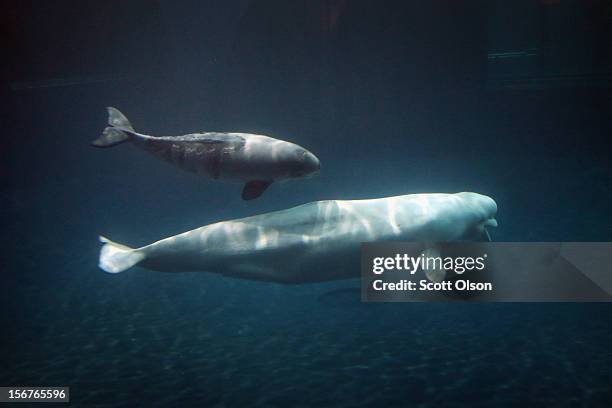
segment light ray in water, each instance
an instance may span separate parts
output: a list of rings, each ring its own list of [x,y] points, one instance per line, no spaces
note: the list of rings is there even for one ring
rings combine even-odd
[[[131,80],[136,79],[131,75],[92,75],[90,76],[83,76],[59,78],[55,78],[29,81],[17,81],[10,83],[10,88],[14,91],[24,91],[38,89],[53,88],[82,85],[107,82]]]

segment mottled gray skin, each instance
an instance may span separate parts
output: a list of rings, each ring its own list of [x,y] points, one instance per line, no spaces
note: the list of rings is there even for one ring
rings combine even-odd
[[[242,194],[243,198],[248,200],[259,197],[271,183],[290,179],[306,177],[319,171],[320,163],[316,156],[307,150],[293,143],[272,138],[267,136],[243,133],[209,132],[196,133],[179,136],[169,136],[155,137],[135,132],[129,120],[116,108],[108,107],[108,125],[101,136],[91,144],[96,147],[111,147],[128,141],[158,157],[182,169],[216,180],[246,183]]]
[[[298,145],[266,136],[242,133],[227,133],[213,132],[197,133],[180,136],[155,137],[129,132],[133,137],[134,144],[162,159],[185,170],[209,177],[216,180],[243,182],[254,180],[278,181],[306,176],[317,171],[320,167],[319,160],[311,153]]]

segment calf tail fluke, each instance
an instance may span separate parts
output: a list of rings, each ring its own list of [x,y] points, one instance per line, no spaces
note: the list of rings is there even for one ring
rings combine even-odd
[[[103,132],[101,136],[92,142],[92,146],[104,148],[111,147],[115,146],[129,140],[130,136],[129,134],[118,129],[113,127],[106,127]]]
[[[92,146],[99,147],[112,147],[122,143],[130,139],[130,132],[134,132],[134,128],[126,117],[117,109],[113,107],[107,107],[108,115],[108,125],[111,125],[105,128],[101,136],[92,142]]]
[[[125,115],[123,114],[117,109],[113,107],[107,107],[108,115],[108,125],[115,127],[123,128],[131,131],[135,131],[133,127]]]
[[[132,267],[144,259],[145,255],[137,249],[130,248],[126,246],[113,242],[102,236],[100,236],[100,240],[103,244],[100,252],[99,261],[99,267],[103,270],[108,273],[114,274],[122,272]]]

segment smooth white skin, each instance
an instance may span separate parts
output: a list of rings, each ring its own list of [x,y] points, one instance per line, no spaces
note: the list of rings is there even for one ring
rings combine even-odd
[[[169,272],[192,271],[205,271],[247,279],[289,283],[317,282],[355,277],[359,277],[360,243],[391,240],[400,241],[433,242],[453,241],[470,239],[477,230],[482,231],[486,225],[496,225],[494,218],[498,209],[493,199],[483,195],[466,192],[454,194],[418,194],[366,200],[334,200],[314,202],[286,210],[208,225],[165,239],[135,250],[145,256],[139,265],[149,269]]]

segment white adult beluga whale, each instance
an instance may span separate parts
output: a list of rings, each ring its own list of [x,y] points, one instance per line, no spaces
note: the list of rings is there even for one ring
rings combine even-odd
[[[104,237],[100,238],[103,243],[99,259],[99,267],[109,273],[118,273],[136,265],[152,270],[170,272],[204,271],[244,279],[286,283],[307,283],[359,277],[360,243],[384,241],[410,241],[427,243],[490,239],[485,227],[496,226],[497,205],[491,197],[469,192],[453,194],[415,194],[376,199],[319,201],[280,211],[244,218],[211,224],[134,249],[113,242]],[[436,281],[441,279],[437,271],[424,271],[429,278]],[[424,251],[436,251],[435,247],[424,247]]]
[[[245,183],[242,193],[243,200],[250,200],[258,197],[274,182],[306,177],[317,173],[320,168],[320,162],[316,156],[297,144],[262,135],[226,132],[207,132],[195,133],[179,136],[162,136],[156,137],[137,133],[127,118],[116,108],[108,107],[108,125],[101,136],[91,143],[96,147],[112,147],[127,141],[182,169],[216,180]]]

